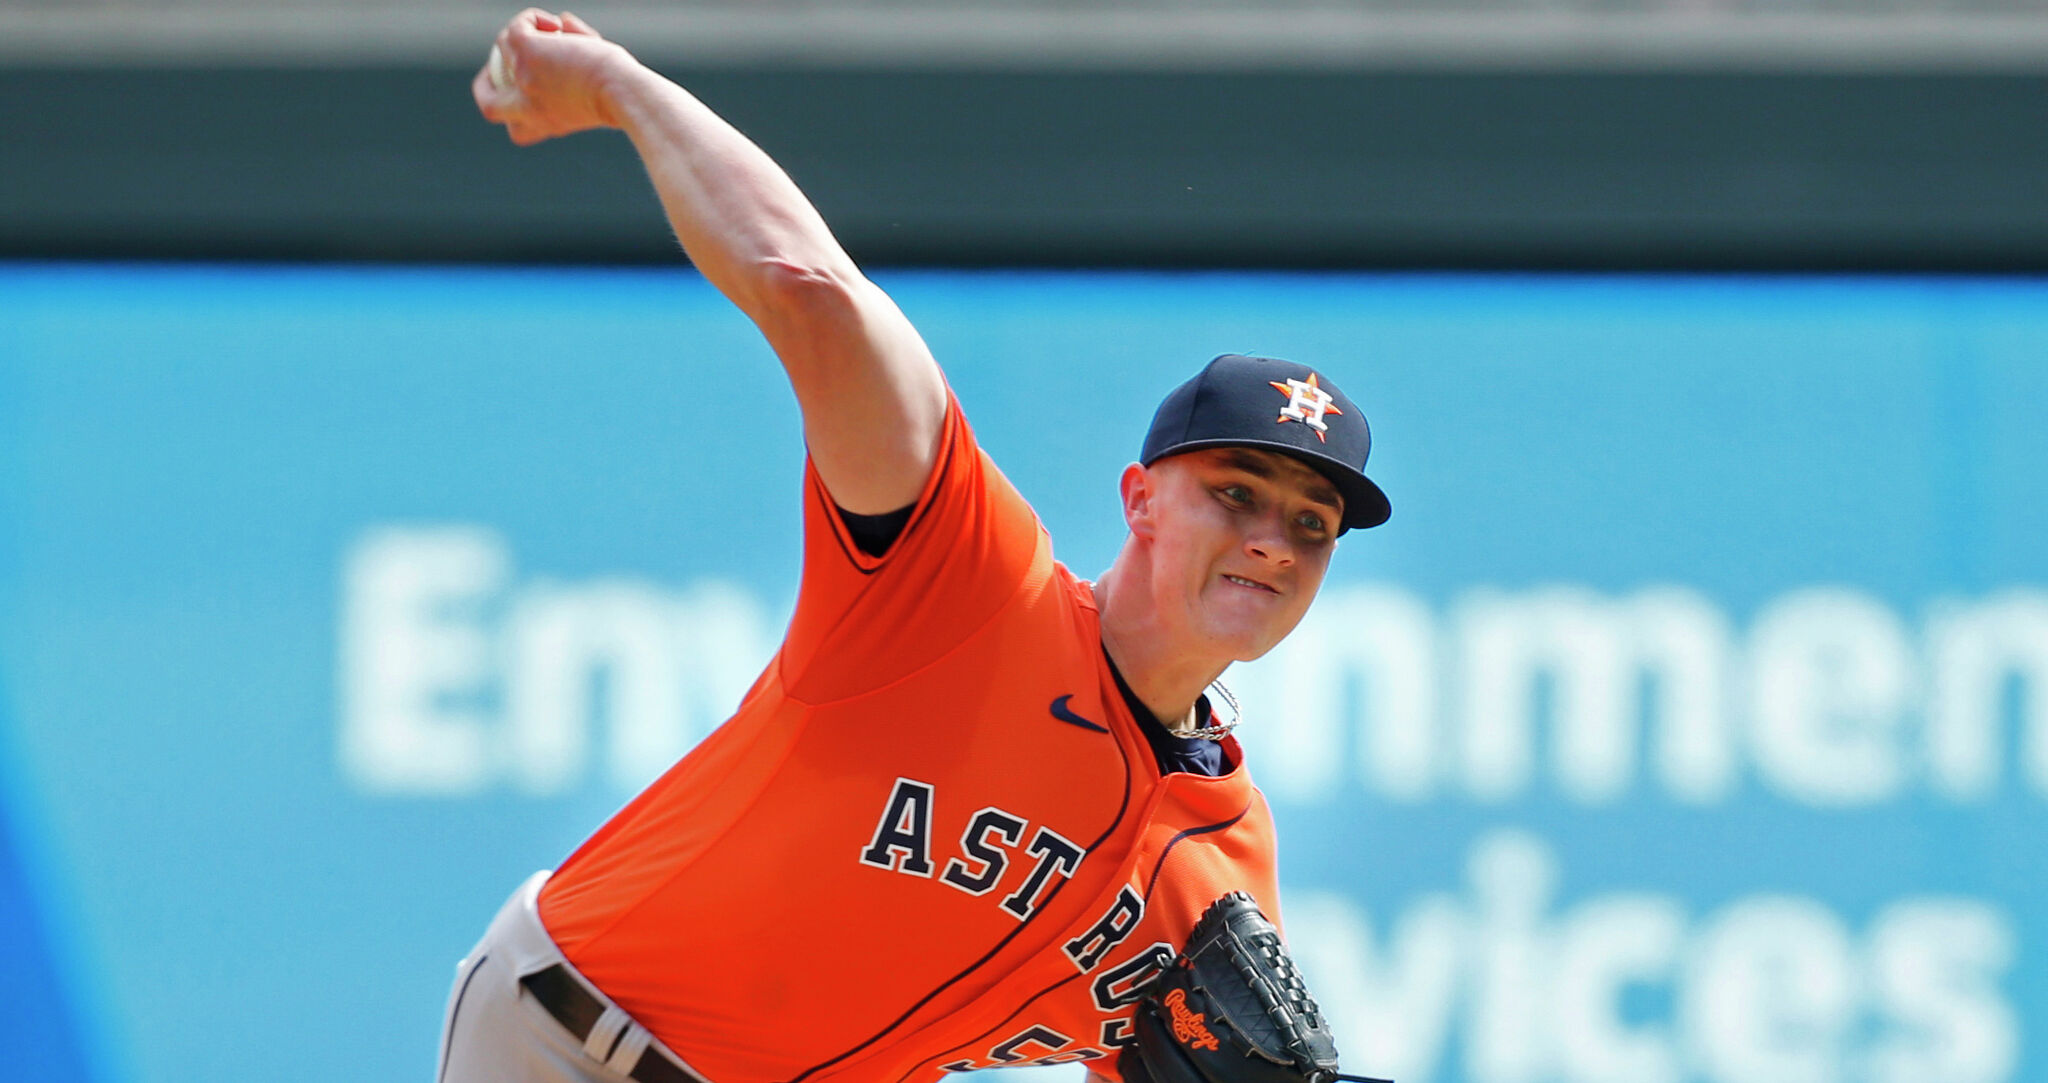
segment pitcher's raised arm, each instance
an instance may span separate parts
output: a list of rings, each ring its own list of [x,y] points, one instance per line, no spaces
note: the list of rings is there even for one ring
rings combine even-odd
[[[524,146],[586,129],[614,127],[625,131],[638,151],[685,252],[699,271],[753,320],[782,361],[801,408],[812,459],[837,504],[851,512],[878,515],[911,504],[931,469],[946,405],[943,377],[922,339],[890,298],[866,279],[795,184],[765,153],[680,86],[653,71],[572,14],[527,9],[498,33],[495,57],[474,78],[472,90],[484,117],[505,126],[514,142]]]

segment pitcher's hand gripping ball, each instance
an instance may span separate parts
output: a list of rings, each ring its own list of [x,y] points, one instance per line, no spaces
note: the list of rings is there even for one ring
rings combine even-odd
[[[1136,1012],[1135,1041],[1121,1056],[1118,1067],[1126,1083],[1328,1083],[1335,1080],[1392,1083],[1339,1073],[1337,1052],[1327,1024],[1300,977],[1277,932],[1248,894],[1234,891],[1211,904],[1198,921],[1184,951],[1151,986]]]
[[[498,45],[493,43],[487,60],[486,69],[489,80],[494,89],[501,91],[512,89],[515,83],[515,77],[508,59]]]

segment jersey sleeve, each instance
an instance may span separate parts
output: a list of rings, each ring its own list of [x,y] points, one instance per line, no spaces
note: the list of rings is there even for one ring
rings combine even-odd
[[[869,555],[856,545],[813,463],[806,463],[802,580],[795,612],[779,658],[783,686],[795,698],[814,705],[855,696],[886,685],[938,659],[989,620],[1033,578],[1050,578],[1050,543],[1033,510],[978,445],[957,401],[950,393],[935,465],[901,533],[883,555]]]

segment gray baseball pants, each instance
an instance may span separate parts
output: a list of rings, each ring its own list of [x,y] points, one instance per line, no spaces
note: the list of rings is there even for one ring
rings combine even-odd
[[[705,1083],[690,1067],[571,967],[542,925],[537,910],[537,897],[549,874],[545,871],[533,875],[507,900],[476,947],[458,965],[444,1020],[437,1083],[628,1083],[649,1077],[641,1059],[651,1046],[696,1083]],[[548,1011],[521,979],[559,966],[565,968],[602,1007],[602,1012],[581,1041]],[[673,1078],[674,1067],[654,1065],[667,1070],[661,1078]]]

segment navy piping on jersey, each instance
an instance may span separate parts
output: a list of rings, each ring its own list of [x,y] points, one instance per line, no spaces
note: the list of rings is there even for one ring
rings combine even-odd
[[[1175,835],[1162,850],[1148,880],[1143,898],[1148,903],[1168,855],[1179,842],[1189,837],[1226,829],[1240,822],[1251,809],[1247,808],[1228,820],[1187,829]],[[1016,1020],[1040,1000],[1073,982],[1085,978],[1086,974],[1070,975],[1030,996],[1011,1014],[964,1045],[970,1047],[1013,1025]],[[920,1071],[948,1054],[941,1053],[919,1064]],[[1104,1051],[1106,1059],[1112,1051]],[[1078,1037],[1069,1040],[1084,1040]]]
[[[880,552],[869,551],[866,544],[851,537],[852,525],[848,518],[855,515],[838,506],[835,501],[832,505],[840,517],[841,525],[847,528],[849,536],[843,538],[835,531],[835,538],[840,540],[842,550],[846,552],[846,541],[853,541],[860,552],[872,558],[883,556],[896,539],[912,525],[911,520],[921,520],[933,505],[933,501],[917,503],[877,516],[860,516],[858,518],[888,520],[902,514],[906,521],[897,525],[895,532],[879,539]],[[948,469],[955,450],[949,443],[943,457],[933,465],[934,477]],[[863,575],[873,575],[879,568],[860,567],[860,562],[854,559],[856,570]],[[853,558],[853,552],[847,551],[848,558]]]
[[[1149,902],[1167,857],[1180,842],[1190,837],[1227,829],[1240,821],[1250,810],[1250,805],[1244,810],[1227,820],[1184,830],[1175,835],[1162,850],[1159,862],[1156,865],[1143,893],[1143,899]]]

